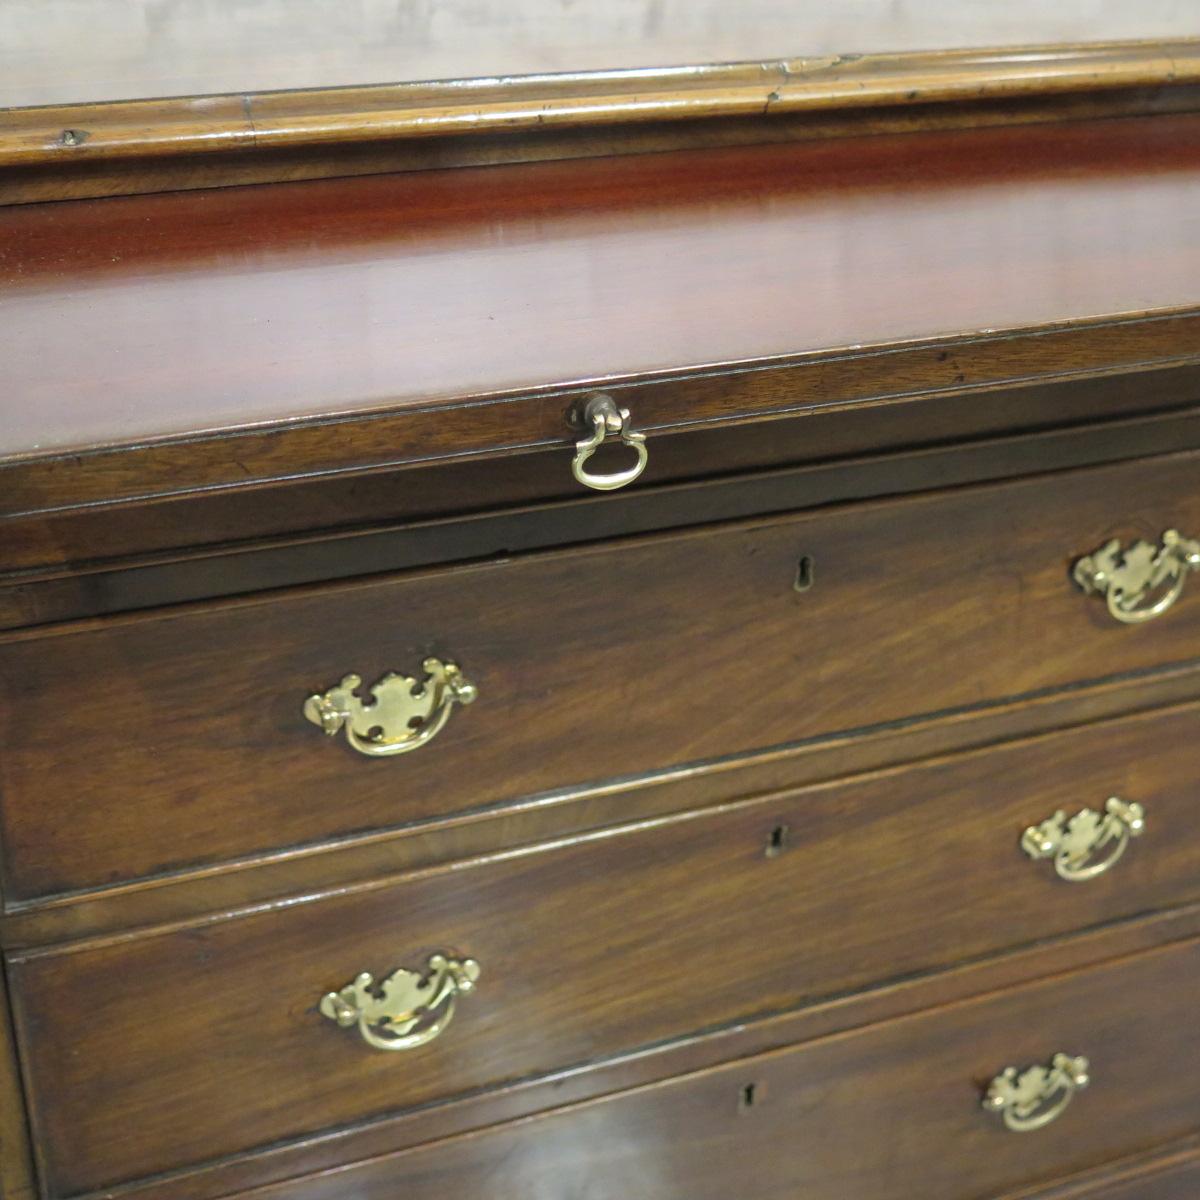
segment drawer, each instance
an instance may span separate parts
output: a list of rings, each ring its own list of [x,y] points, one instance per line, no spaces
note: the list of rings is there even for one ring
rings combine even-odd
[[[437,868],[225,919],[11,957],[10,977],[35,1127],[54,1195],[71,1194],[605,1057],[860,987],[1200,897],[1200,740],[1195,737],[1200,706],[1192,705],[871,775]],[[389,1052],[319,1012],[320,999],[369,971],[380,981],[398,968],[421,971],[436,952],[482,965],[473,991],[457,999],[453,1024],[422,1046]],[[1145,807],[1145,830],[1106,871],[1084,881],[1065,881],[1052,860],[1031,858],[1021,847],[1023,831],[1061,810],[1102,809],[1114,793]],[[1098,851],[1097,864],[1122,849],[1119,840]]]
[[[12,636],[0,643],[0,812],[7,900],[11,903],[477,809],[511,800],[990,701],[1195,657],[1200,650],[1200,586],[1192,585],[1169,613],[1139,626],[1119,623],[1071,581],[1071,563],[1114,537],[1158,540],[1168,527],[1200,532],[1200,455],[1181,455],[1101,468],[399,577]],[[445,729],[411,753],[372,759],[305,719],[303,702],[354,672],[370,686],[389,672],[418,675],[428,655],[456,662],[479,691],[474,705],[451,705]]]
[[[1200,1125],[1200,1026],[1193,1017],[1200,984],[1200,943],[1193,941],[1084,971],[750,1058],[677,1079],[425,1146],[255,1193],[262,1200],[392,1200],[397,1196],[486,1196],[501,1200],[552,1200],[585,1196],[590,1200],[723,1200],[732,1195],[768,1200],[990,1200],[1033,1186],[1147,1150],[1190,1134]],[[1060,1052],[1089,1059],[1090,1084],[1072,1095],[1055,1120],[1033,1132],[1014,1132],[980,1104],[989,1083],[1002,1070],[1048,1064]],[[1098,1192],[1106,1200],[1183,1200],[1198,1175],[1181,1167],[1148,1182]],[[1061,1200],[1083,1200],[1086,1194],[1068,1190]]]

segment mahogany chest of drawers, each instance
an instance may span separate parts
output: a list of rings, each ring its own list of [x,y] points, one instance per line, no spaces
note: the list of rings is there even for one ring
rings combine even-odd
[[[1028,51],[877,55],[806,64],[695,68],[683,78],[639,70],[248,95],[174,101],[33,91],[0,114],[0,363],[0,881],[4,987],[0,1044],[0,1195],[47,1200],[375,1200],[453,1195],[511,1200],[1184,1200],[1200,1188],[1200,218],[1200,48],[1161,40]],[[246,113],[260,140],[239,150]]]

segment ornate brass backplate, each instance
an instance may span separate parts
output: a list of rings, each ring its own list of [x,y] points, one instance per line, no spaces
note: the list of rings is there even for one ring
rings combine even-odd
[[[366,698],[357,694],[363,680],[356,674],[346,675],[337,686],[307,699],[303,707],[304,716],[331,737],[344,728],[349,745],[366,756],[387,756],[409,752],[427,743],[440,732],[448,720],[455,704],[471,704],[476,698],[478,689],[464,678],[456,664],[429,657],[422,665],[428,679],[422,684],[410,677],[389,673],[370,689]]]
[[[1185,538],[1175,529],[1165,531],[1158,547],[1141,539],[1124,551],[1116,538],[1075,563],[1072,575],[1084,593],[1104,595],[1110,615],[1124,623],[1139,623],[1147,621],[1165,612],[1179,599],[1189,571],[1200,571],[1200,542]]]
[[[983,1107],[989,1111],[1000,1114],[1007,1128],[1017,1132],[1026,1132],[1044,1127],[1061,1115],[1075,1094],[1090,1084],[1088,1059],[1057,1053],[1048,1066],[1036,1065],[1019,1072],[1016,1068],[1008,1067],[992,1080],[983,1099]]]
[[[1088,881],[1106,872],[1120,859],[1132,838],[1140,836],[1145,830],[1145,812],[1140,804],[1112,797],[1107,800],[1103,814],[1086,807],[1069,819],[1062,809],[1040,824],[1026,829],[1021,840],[1022,849],[1033,859],[1053,859],[1056,871],[1062,879],[1072,882]]]
[[[363,972],[339,991],[326,994],[319,1003],[319,1012],[345,1029],[356,1025],[364,1041],[374,1048],[391,1051],[411,1049],[427,1044],[444,1032],[454,1016],[457,997],[472,991],[480,974],[479,964],[471,959],[458,960],[435,953],[430,957],[425,974],[399,968],[377,985],[371,973]]]

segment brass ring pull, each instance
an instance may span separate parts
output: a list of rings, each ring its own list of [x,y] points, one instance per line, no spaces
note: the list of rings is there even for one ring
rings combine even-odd
[[[1022,836],[1021,846],[1031,859],[1053,859],[1057,875],[1069,882],[1087,881],[1105,873],[1122,857],[1131,839],[1141,835],[1145,828],[1145,812],[1140,804],[1112,797],[1107,800],[1103,815],[1087,807],[1068,820],[1061,810],[1039,825],[1027,828]]]
[[[618,489],[634,481],[643,473],[648,461],[648,452],[645,442],[645,435],[630,428],[630,411],[618,407],[610,396],[597,393],[588,400],[582,411],[582,422],[591,431],[576,443],[576,451],[572,465],[572,472],[577,481],[592,489],[605,491]],[[622,443],[635,451],[637,456],[636,463],[625,470],[606,474],[594,474],[586,470],[586,464],[609,435],[619,436]]]
[[[348,744],[364,755],[379,757],[407,753],[428,743],[444,728],[456,704],[468,705],[476,699],[478,689],[464,678],[456,664],[429,657],[422,664],[428,678],[422,684],[410,677],[388,674],[369,690],[369,701],[356,693],[363,680],[356,674],[346,675],[338,685],[323,693],[309,696],[303,707],[304,717],[332,737],[344,728]]]
[[[454,1015],[457,997],[473,990],[480,973],[479,964],[471,959],[457,960],[436,953],[430,957],[425,975],[400,968],[376,986],[372,974],[364,972],[339,991],[326,994],[319,1003],[319,1013],[344,1028],[357,1027],[364,1041],[373,1048],[391,1051],[413,1049],[433,1041],[448,1027]]]
[[[1200,571],[1200,541],[1185,538],[1175,529],[1165,531],[1158,547],[1140,540],[1124,551],[1118,539],[1111,540],[1097,550],[1077,561],[1073,569],[1073,579],[1085,593],[1105,595],[1109,614],[1122,623],[1131,624],[1143,623],[1166,612],[1180,599],[1189,571]]]
[[[1007,1128],[1016,1132],[1028,1132],[1044,1127],[1058,1118],[1067,1107],[1077,1092],[1087,1087],[1090,1081],[1088,1059],[1060,1053],[1054,1055],[1049,1066],[1035,1065],[1020,1072],[1010,1066],[991,1081],[982,1102],[985,1109],[1000,1114]]]

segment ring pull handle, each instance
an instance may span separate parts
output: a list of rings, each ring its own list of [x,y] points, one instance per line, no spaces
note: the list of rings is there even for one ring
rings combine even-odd
[[[1178,530],[1171,529],[1164,532],[1159,547],[1141,539],[1125,550],[1116,538],[1077,561],[1073,568],[1073,578],[1085,594],[1099,594],[1105,597],[1109,614],[1119,621],[1128,624],[1142,623],[1160,615],[1172,607],[1181,595],[1189,572],[1200,571],[1200,541],[1183,537]]]
[[[1021,838],[1022,849],[1034,860],[1053,859],[1057,875],[1068,882],[1083,882],[1104,874],[1122,857],[1131,839],[1141,835],[1145,828],[1145,812],[1140,804],[1112,797],[1107,800],[1103,814],[1086,807],[1069,819],[1061,810],[1039,825],[1027,828]]]
[[[468,705],[476,699],[478,689],[465,679],[456,664],[429,657],[422,665],[427,677],[421,684],[411,677],[389,673],[370,689],[366,698],[357,694],[363,680],[356,674],[347,674],[339,684],[325,692],[308,697],[303,706],[303,715],[331,738],[344,729],[348,743],[358,752],[373,757],[390,756],[410,752],[428,743],[444,728],[456,705]]]
[[[985,1109],[1001,1115],[1006,1128],[1015,1132],[1028,1132],[1044,1127],[1058,1118],[1068,1106],[1076,1093],[1087,1087],[1090,1081],[1088,1059],[1057,1053],[1048,1066],[1036,1065],[1019,1072],[1015,1067],[1009,1067],[991,1080],[982,1102]]]
[[[571,470],[576,480],[589,488],[604,491],[619,489],[636,480],[643,473],[648,461],[648,452],[645,442],[645,435],[630,428],[630,411],[619,407],[611,397],[598,392],[586,402],[581,412],[582,423],[589,432],[577,442]],[[626,470],[603,474],[590,473],[585,467],[596,451],[611,436],[618,437],[623,444],[634,450],[637,456],[635,463]]]
[[[364,1041],[373,1048],[391,1051],[413,1049],[433,1041],[447,1028],[453,1018],[458,997],[473,990],[480,974],[479,964],[470,958],[459,960],[435,953],[429,958],[425,974],[400,968],[376,985],[372,975],[365,971],[339,991],[326,994],[319,1003],[319,1013],[344,1028],[357,1027]]]

